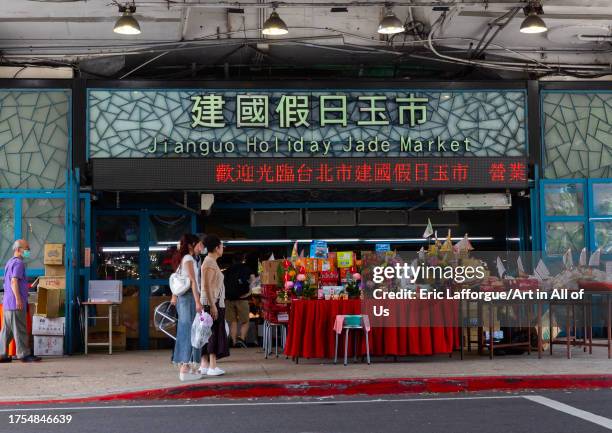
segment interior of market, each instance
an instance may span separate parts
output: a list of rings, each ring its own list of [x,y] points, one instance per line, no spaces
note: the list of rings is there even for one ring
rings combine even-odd
[[[421,247],[427,248],[437,236],[443,242],[450,233],[453,243],[459,242],[467,234],[475,250],[495,252],[529,250],[530,235],[530,197],[528,191],[450,191],[451,199],[456,196],[462,200],[460,206],[450,200],[448,192],[433,190],[358,190],[326,190],[290,191],[200,193],[153,192],[149,193],[97,192],[92,195],[92,242],[94,278],[120,280],[123,285],[123,301],[119,308],[120,325],[126,328],[126,344],[128,349],[163,348],[173,343],[155,327],[152,320],[155,307],[170,299],[169,275],[173,272],[171,258],[179,238],[185,233],[214,233],[222,239],[226,247],[224,255],[218,262],[224,270],[239,256],[256,276],[261,269],[261,263],[271,258],[281,259],[290,257],[296,241],[300,256],[309,257],[312,241],[325,241],[329,252],[354,251],[357,261],[365,251],[387,248],[411,261]],[[251,344],[262,344],[262,319],[259,296],[252,296],[251,301],[251,330],[249,338]],[[430,221],[436,233],[429,241],[422,237]]]

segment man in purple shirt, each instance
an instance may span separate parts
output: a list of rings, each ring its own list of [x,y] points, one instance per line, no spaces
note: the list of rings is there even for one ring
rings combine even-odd
[[[40,361],[40,357],[32,356],[29,345],[29,338],[27,332],[27,319],[28,289],[24,260],[30,257],[30,250],[28,242],[24,240],[17,240],[13,245],[14,256],[6,263],[4,278],[4,292],[2,326],[0,330],[0,363],[6,363],[12,360],[8,353],[8,346],[11,340],[15,339],[17,356],[24,362],[31,362]]]

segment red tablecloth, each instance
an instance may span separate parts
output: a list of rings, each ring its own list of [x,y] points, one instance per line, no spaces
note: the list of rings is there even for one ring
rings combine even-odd
[[[335,349],[335,334],[332,327],[337,314],[361,314],[361,300],[297,300],[292,302],[285,353],[287,356],[309,358],[333,358]],[[447,327],[436,326],[428,327],[389,327],[373,327],[370,336],[370,354],[375,355],[389,355],[394,356],[447,354],[460,347],[460,331],[458,327],[451,326]],[[425,310],[429,314],[443,315],[449,318],[448,323],[458,323],[455,319],[458,314],[458,304],[440,303],[438,311]],[[359,353],[365,355],[365,342],[362,338]],[[343,335],[340,341],[339,355],[343,352]],[[421,323],[427,323],[427,318],[421,318]]]
[[[27,312],[28,310],[27,319],[27,329],[28,335],[31,334],[32,326],[32,320],[30,312],[30,307],[28,303]],[[15,343],[16,342],[12,341],[9,345],[8,354],[10,356],[15,356],[16,354],[16,350]],[[0,304],[0,330],[2,326],[2,318],[3,306],[4,305]]]

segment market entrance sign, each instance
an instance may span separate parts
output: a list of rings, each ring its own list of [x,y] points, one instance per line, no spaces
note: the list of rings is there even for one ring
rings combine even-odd
[[[446,91],[422,89],[302,90],[228,89],[158,90],[89,89],[88,94],[88,145],[90,158],[279,158],[340,157],[347,158],[380,157],[527,157],[525,113],[526,96],[524,91]]]

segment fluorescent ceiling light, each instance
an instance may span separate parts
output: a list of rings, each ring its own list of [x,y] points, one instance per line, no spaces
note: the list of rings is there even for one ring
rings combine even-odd
[[[137,252],[141,251],[140,247],[103,247],[101,252],[110,253],[114,253],[133,252]],[[162,246],[149,246],[149,252],[158,252],[167,251],[169,248]]]
[[[368,243],[426,243],[428,239],[422,238],[391,238],[387,239],[366,239],[362,241]],[[495,238],[491,237],[469,237],[469,241],[491,241]],[[452,237],[451,240],[454,241],[459,241],[463,239],[463,237]],[[447,239],[445,238],[438,238],[441,239]]]
[[[139,252],[141,248],[137,247],[103,247],[101,252]]]
[[[294,243],[294,241],[287,239],[259,239],[257,240],[231,240],[223,241],[224,244],[230,245],[235,244],[233,245],[238,245],[243,244],[241,245],[262,244],[287,244]]]

